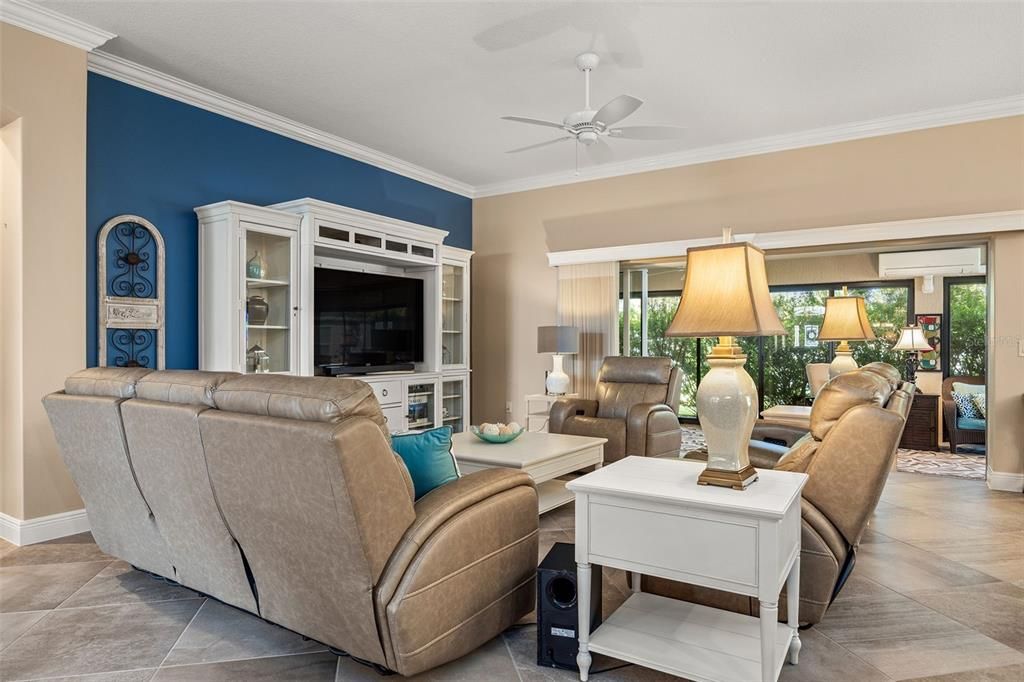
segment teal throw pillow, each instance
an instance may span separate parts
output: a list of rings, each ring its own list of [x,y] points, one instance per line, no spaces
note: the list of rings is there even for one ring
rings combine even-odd
[[[392,437],[392,448],[403,460],[413,481],[414,487],[414,495],[417,500],[434,489],[459,478],[459,473],[455,459],[452,453],[452,429],[448,425],[435,429]]]

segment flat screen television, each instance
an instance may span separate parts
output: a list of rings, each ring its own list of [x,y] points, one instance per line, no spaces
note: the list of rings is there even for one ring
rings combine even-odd
[[[314,271],[314,341],[316,373],[329,375],[366,373],[390,369],[412,369],[412,363],[423,362],[423,281],[419,279],[317,267]]]

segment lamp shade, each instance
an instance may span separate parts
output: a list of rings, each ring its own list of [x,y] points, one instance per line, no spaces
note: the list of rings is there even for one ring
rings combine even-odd
[[[900,338],[892,349],[903,351],[932,351],[933,349],[927,341],[921,327],[915,325],[902,328]]]
[[[859,296],[834,296],[826,299],[826,306],[823,323],[819,331],[818,340],[824,341],[872,340],[876,338],[867,316],[864,298]]]
[[[537,344],[537,353],[570,354],[577,353],[579,349],[579,331],[577,327],[569,326],[544,326],[538,327]]]
[[[675,315],[664,335],[668,337],[752,336],[785,335],[786,331],[779,319],[770,295],[766,274],[764,251],[746,242],[740,242],[688,249],[685,279],[680,302]]]

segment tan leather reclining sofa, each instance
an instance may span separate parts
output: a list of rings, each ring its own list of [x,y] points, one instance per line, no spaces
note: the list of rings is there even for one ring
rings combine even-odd
[[[357,380],[93,367],[67,378],[64,390],[43,399],[63,455],[84,500],[96,542],[105,552],[379,666],[410,676],[462,656],[497,635],[533,609],[538,545],[537,495],[529,475],[503,468],[469,474],[414,501],[409,473],[391,449],[382,412],[369,386]]]
[[[551,406],[548,431],[555,433],[608,438],[604,452],[604,463],[611,463],[629,455],[644,456],[678,456],[682,434],[677,415],[683,371],[668,357],[627,357],[611,356],[605,358],[598,374],[595,399],[560,399]]]
[[[795,441],[779,460],[764,460],[754,466],[807,473],[809,478],[802,495],[802,537],[800,603],[799,619],[802,624],[814,624],[820,621],[852,570],[859,542],[884,488],[916,389],[914,384],[903,382],[897,369],[883,363],[873,363],[857,370],[840,375],[823,386],[813,405],[809,432],[788,426]],[[757,599],[644,575],[643,590],[757,616]],[[696,451],[686,456],[693,459],[707,459]],[[785,614],[784,604],[780,602],[780,614]]]

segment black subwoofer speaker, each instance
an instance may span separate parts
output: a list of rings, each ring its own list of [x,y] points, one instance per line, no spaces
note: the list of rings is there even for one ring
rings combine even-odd
[[[548,553],[538,568],[537,583],[537,662],[538,666],[553,667],[577,671],[576,656],[578,652],[578,598],[576,564],[574,554],[574,544],[556,543]],[[602,571],[600,566],[591,565],[590,626],[592,632],[601,622]]]

